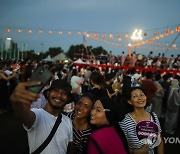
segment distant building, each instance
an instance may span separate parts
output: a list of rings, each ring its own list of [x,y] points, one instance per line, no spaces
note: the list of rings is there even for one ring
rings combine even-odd
[[[13,43],[12,38],[6,38],[5,43],[5,50],[8,51],[12,51],[13,47]]]

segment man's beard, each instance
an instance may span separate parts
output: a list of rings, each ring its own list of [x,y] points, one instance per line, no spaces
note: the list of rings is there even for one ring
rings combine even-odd
[[[50,105],[54,110],[58,110],[63,109],[65,105],[61,106],[56,106],[52,104],[49,98],[48,97],[48,102]],[[63,102],[64,102],[64,100],[60,100]]]

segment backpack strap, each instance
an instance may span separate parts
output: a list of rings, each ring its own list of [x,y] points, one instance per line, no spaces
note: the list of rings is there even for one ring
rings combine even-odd
[[[61,122],[62,118],[62,114],[59,114],[58,118],[57,118],[55,123],[49,135],[43,143],[33,152],[30,154],[40,154],[46,147],[50,142],[54,135],[58,127]]]

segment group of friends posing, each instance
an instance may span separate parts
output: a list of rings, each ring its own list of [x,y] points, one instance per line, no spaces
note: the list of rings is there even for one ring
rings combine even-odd
[[[124,107],[122,108],[119,103],[115,102],[104,89],[96,84],[96,80],[99,80],[99,78],[94,79],[90,77],[90,81],[94,88],[81,95],[75,105],[74,111],[69,113],[66,116],[63,112],[64,106],[72,101],[72,86],[64,79],[60,79],[54,80],[48,88],[43,91],[44,96],[46,99],[46,104],[44,108],[31,108],[31,104],[38,99],[40,95],[29,90],[28,87],[37,86],[41,84],[40,82],[22,82],[17,85],[10,98],[14,114],[22,121],[24,129],[28,132],[29,153],[32,153],[44,142],[51,131],[58,116],[62,116],[61,122],[55,134],[49,144],[44,149],[41,153],[46,154],[89,154],[151,154],[155,153],[155,149],[158,154],[164,154],[164,149],[163,140],[161,136],[161,127],[157,115],[154,113],[150,113],[145,110],[147,103],[147,97],[141,87],[132,87],[127,90],[124,99]],[[158,130],[156,132],[157,137],[151,143],[146,140],[142,141],[137,134],[137,127],[138,123],[143,121],[154,122],[157,126]],[[123,116],[122,113],[126,113]]]

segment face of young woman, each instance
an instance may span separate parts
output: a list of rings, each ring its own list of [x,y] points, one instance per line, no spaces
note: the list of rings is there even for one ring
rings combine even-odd
[[[85,97],[81,97],[79,101],[77,103],[75,107],[75,114],[77,118],[88,118],[90,115],[91,110],[93,106],[93,103],[89,98]]]
[[[147,98],[142,90],[138,89],[136,89],[132,91],[131,94],[131,99],[127,102],[130,104],[134,106],[134,108],[144,108],[146,104],[146,100]]]
[[[101,100],[97,100],[94,105],[92,110],[91,111],[91,116],[90,123],[96,125],[96,126],[100,126],[104,125],[108,123],[108,121],[105,114],[105,110],[101,102],[99,101]]]

